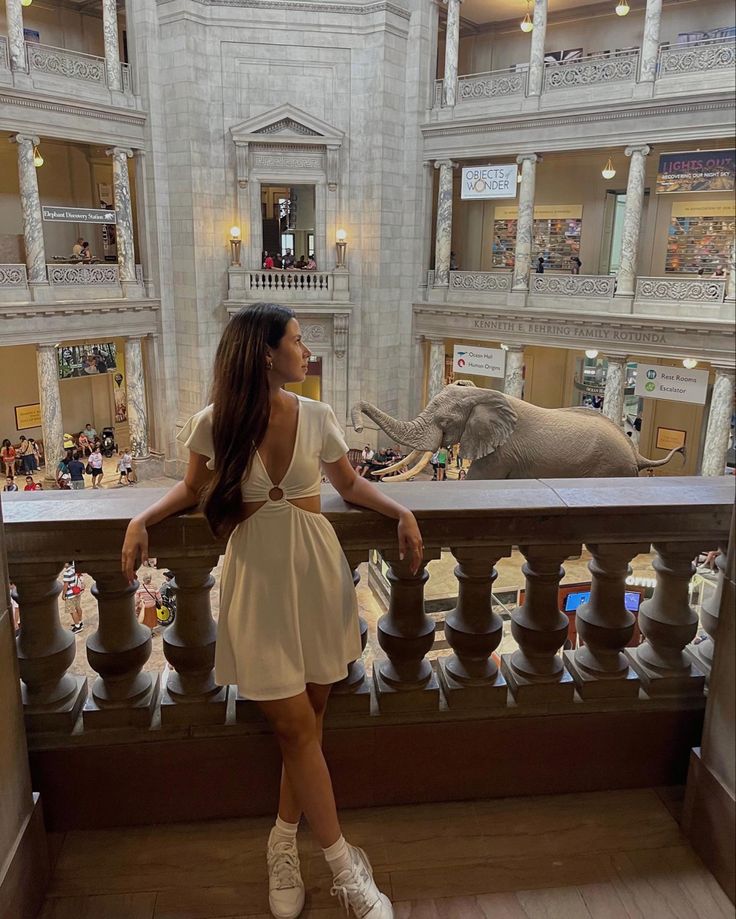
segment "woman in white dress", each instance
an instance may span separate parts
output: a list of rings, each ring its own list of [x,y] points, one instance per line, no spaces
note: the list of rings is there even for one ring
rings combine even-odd
[[[186,476],[168,494],[129,523],[122,552],[122,568],[131,581],[148,550],[147,528],[176,513],[200,504],[214,533],[229,537],[222,574],[214,676],[219,684],[236,683],[241,694],[258,702],[277,735],[283,758],[278,816],[268,840],[269,905],[276,919],[295,919],[303,909],[305,897],[296,842],[299,821],[303,811],[333,873],[332,893],[360,919],[391,919],[393,912],[389,899],[377,889],[366,853],[347,843],[341,834],[329,772],[321,748],[323,716],[332,684],[347,676],[347,665],[362,654],[352,575],[335,533],[320,509],[320,468],[345,500],[397,520],[400,551],[416,573],[422,561],[422,540],[414,515],[354,472],[346,456],[348,449],[330,406],[286,392],[284,384],[304,381],[309,355],[293,312],[284,306],[259,303],[240,311],[227,325],[216,354],[212,403],[188,421],[178,437],[190,450]]]

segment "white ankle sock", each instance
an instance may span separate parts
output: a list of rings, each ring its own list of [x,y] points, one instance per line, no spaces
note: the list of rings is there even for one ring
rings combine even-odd
[[[286,822],[277,816],[273,829],[276,836],[286,839],[292,839],[296,837],[299,826],[299,822],[294,824]]]
[[[349,848],[344,836],[341,835],[335,843],[323,851],[327,862],[333,874],[333,878],[351,867],[352,860]]]

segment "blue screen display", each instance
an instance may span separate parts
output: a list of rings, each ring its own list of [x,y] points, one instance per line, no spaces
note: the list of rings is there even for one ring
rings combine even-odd
[[[564,603],[564,612],[574,612],[582,605],[588,602],[590,597],[590,590],[572,592],[566,596]],[[625,591],[625,607],[627,611],[634,612],[638,612],[641,600],[640,594],[636,591]]]

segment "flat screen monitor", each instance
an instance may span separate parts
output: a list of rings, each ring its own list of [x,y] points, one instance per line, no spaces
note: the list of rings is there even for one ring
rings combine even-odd
[[[590,590],[570,592],[565,598],[564,607],[564,612],[575,612],[580,606],[589,601],[590,595]],[[639,611],[641,600],[641,595],[636,591],[625,591],[625,606],[626,610],[635,613]]]

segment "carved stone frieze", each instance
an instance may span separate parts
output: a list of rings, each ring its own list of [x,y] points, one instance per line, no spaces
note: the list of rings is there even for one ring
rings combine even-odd
[[[659,77],[693,73],[700,73],[725,68],[732,71],[736,63],[736,42],[732,39],[718,39],[701,43],[682,45],[664,46],[660,49],[659,66]]]
[[[263,134],[295,133],[307,136],[320,136],[318,132],[301,123],[291,118],[283,118],[263,128],[259,129],[256,133]]]
[[[333,318],[333,349],[337,360],[343,360],[347,352],[350,314],[335,314]]]
[[[635,296],[637,300],[680,301],[719,303],[724,300],[726,283],[724,279],[664,278],[652,278],[638,277]]]
[[[298,156],[274,154],[262,153],[257,153],[252,156],[252,163],[253,167],[268,168],[291,168],[322,169],[323,165],[323,159],[322,155],[306,155]]]
[[[28,42],[26,44],[29,70],[50,75],[63,77],[101,85],[106,85],[105,59],[90,55]]]
[[[531,292],[543,296],[609,298],[614,295],[615,280],[614,276],[558,275],[533,275],[531,282]]]
[[[458,81],[458,94],[460,102],[481,99],[519,95],[524,93],[526,84],[526,73],[503,72],[483,74],[469,77],[461,77]]]
[[[636,48],[630,51],[616,52],[609,55],[592,55],[585,58],[559,63],[547,63],[545,69],[544,85],[545,91],[596,84],[636,80],[639,52]]]

